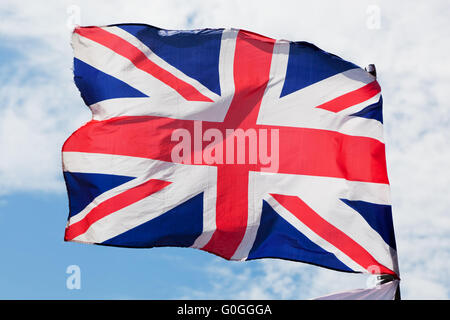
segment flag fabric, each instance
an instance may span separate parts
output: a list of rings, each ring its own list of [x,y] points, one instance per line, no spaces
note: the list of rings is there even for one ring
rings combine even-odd
[[[122,24],[103,27],[77,27],[71,40],[74,51],[74,79],[84,101],[93,113],[93,119],[69,136],[62,149],[64,176],[68,191],[70,212],[64,240],[113,246],[149,248],[164,246],[190,247],[200,249],[230,260],[249,260],[263,258],[278,258],[304,262],[341,271],[399,275],[383,137],[382,100],[380,87],[375,77],[356,65],[324,51],[309,43],[273,39],[247,31],[234,29],[166,30],[143,24]]]
[[[380,284],[375,286],[371,288],[351,290],[351,291],[342,292],[331,294],[313,299],[314,300],[396,300],[396,292],[399,286],[399,280],[393,280],[386,283]]]

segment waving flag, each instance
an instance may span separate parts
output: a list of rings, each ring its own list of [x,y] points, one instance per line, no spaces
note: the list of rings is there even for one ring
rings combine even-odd
[[[209,29],[185,31],[165,30],[146,25],[124,24],[104,27],[81,27],[74,30],[72,43],[74,51],[74,79],[84,101],[92,111],[93,119],[72,134],[63,146],[63,169],[69,196],[70,212],[64,240],[113,246],[136,247],[176,246],[198,248],[230,260],[247,260],[271,257],[305,262],[337,270],[398,275],[396,248],[393,228],[383,135],[382,102],[379,85],[373,76],[357,66],[308,43],[271,39],[248,31],[231,29]]]

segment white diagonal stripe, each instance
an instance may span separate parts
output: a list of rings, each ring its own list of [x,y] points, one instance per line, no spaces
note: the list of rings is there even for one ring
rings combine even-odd
[[[351,69],[322,80],[290,94],[280,98],[285,79],[289,55],[289,42],[283,41],[276,41],[272,58],[269,82],[262,100],[257,122],[259,124],[298,127],[337,131],[345,134],[357,136],[370,137],[383,142],[383,135],[382,124],[377,120],[349,116],[378,101],[380,93],[363,102],[343,110],[337,113],[315,107],[352,91],[358,89],[375,80],[373,76],[359,68]]]
[[[234,94],[233,66],[234,62],[234,53],[237,31],[232,29],[223,30],[219,60],[219,77],[221,89],[221,97],[215,94],[194,79],[188,77],[153,53],[136,38],[120,28],[114,27],[104,27],[108,32],[114,32],[118,35],[127,37],[127,40],[140,43],[143,50],[147,50],[148,57],[162,67],[167,68],[176,76],[195,87],[204,95],[214,98],[214,102],[196,101],[187,101],[177,92],[169,86],[137,67],[126,58],[118,54],[106,47],[76,33],[73,34],[72,42],[75,57],[97,69],[118,79],[149,96],[151,98],[119,98],[100,101],[90,106],[95,120],[103,120],[121,116],[146,116],[144,115],[167,117],[178,119],[212,121],[222,122],[225,117]]]
[[[366,272],[365,268],[361,266],[340,250],[326,240],[319,236],[296,217],[282,206],[279,202],[274,199],[273,197],[269,196],[266,200],[279,215],[313,242],[322,248],[326,251],[333,253],[340,261],[346,265],[351,269],[355,271]]]
[[[253,195],[255,203],[267,198],[270,193],[277,194],[295,195],[304,201],[319,215],[329,223],[346,234],[360,245],[374,257],[379,263],[396,272],[398,271],[397,255],[395,250],[386,243],[377,231],[373,229],[361,215],[339,199],[357,200],[380,204],[390,205],[390,188],[388,184],[371,183],[351,181],[339,178],[321,177],[304,175],[263,173],[259,172],[251,172],[249,176],[253,189],[248,193]],[[254,239],[251,245],[247,245],[248,251],[240,253],[240,258],[246,257],[253,244]],[[259,220],[252,223],[259,225],[260,212],[259,210]]]
[[[123,29],[116,26],[110,27],[103,27],[104,30],[113,34],[125,40],[135,47],[139,49],[148,59],[163,69],[169,72],[176,77],[181,80],[189,84],[199,91],[203,95],[209,98],[214,101],[218,100],[220,96],[213,92],[203,85],[197,80],[188,76],[178,69],[174,67],[161,58],[137,38]]]

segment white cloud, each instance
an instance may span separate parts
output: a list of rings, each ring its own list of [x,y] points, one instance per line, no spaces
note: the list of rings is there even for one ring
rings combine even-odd
[[[446,1],[423,3],[376,1],[318,1],[314,3],[230,0],[226,1],[138,1],[131,2],[115,1],[50,1],[43,5],[34,1],[2,1],[0,12],[0,55],[3,61],[0,65],[0,194],[22,190],[40,190],[64,193],[60,168],[60,147],[70,133],[91,117],[72,82],[71,70],[72,56],[66,22],[70,18],[65,10],[72,4],[80,6],[82,25],[98,25],[125,22],[142,22],[166,28],[236,27],[247,29],[277,38],[310,41],[322,48],[363,66],[372,63],[376,63],[385,101],[384,111],[389,175],[392,187],[393,207],[402,276],[403,298],[448,298],[449,276],[449,233],[450,229],[448,189],[450,185],[450,114],[448,104],[450,100],[450,69],[447,61],[450,33],[448,18],[450,9]],[[279,261],[261,261],[248,264],[214,262],[212,268],[220,268],[220,277],[215,278],[210,268],[206,270],[210,276],[212,290],[216,298],[308,298],[336,291],[365,286],[365,276],[344,274],[295,263]],[[369,17],[366,12],[368,4],[380,7],[380,29],[367,29],[366,22]],[[192,297],[208,297],[205,292],[190,292]]]
[[[204,268],[210,287],[202,291],[193,291],[189,288],[184,288],[185,295],[180,298],[201,299],[309,299],[340,291],[350,290],[356,288],[365,288],[374,283],[367,275],[343,273],[296,262],[273,259],[269,259],[247,262],[230,262],[217,258]]]
[[[65,138],[84,121],[89,120],[89,114],[86,109],[83,114],[83,105],[79,102],[79,98],[71,82],[71,76],[69,72],[56,71],[51,67],[43,69],[28,60],[22,60],[18,62],[11,61],[13,72],[7,73],[8,77],[4,76],[0,90],[0,143],[3,153],[0,159],[0,194],[18,190],[44,190],[53,191],[64,190],[61,181],[60,149]],[[55,62],[60,68],[64,68],[61,63]],[[74,111],[73,106],[79,109]],[[67,70],[70,66],[65,66]]]

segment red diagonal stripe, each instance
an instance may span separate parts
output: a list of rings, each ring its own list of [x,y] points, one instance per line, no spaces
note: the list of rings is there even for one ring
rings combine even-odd
[[[276,194],[271,194],[271,196],[309,228],[319,236],[337,248],[361,266],[370,272],[373,266],[377,266],[380,270],[380,274],[394,274],[396,273],[380,264],[373,256],[360,245],[340,230],[324,219],[313,210],[303,201],[299,197]]]
[[[94,208],[81,220],[67,227],[65,234],[65,241],[69,241],[86,232],[92,224],[110,214],[128,206],[164,188],[172,182],[154,179],[151,179],[142,184],[138,185],[103,202]]]
[[[381,91],[381,89],[377,81],[374,81],[356,90],[350,92],[327,102],[315,108],[319,108],[334,112],[338,112],[355,105],[363,102],[371,98],[377,94]]]
[[[175,90],[188,101],[200,101],[213,102],[212,100],[199,92],[196,88],[175,76],[148,59],[143,52],[125,40],[99,27],[87,27],[83,28],[77,28],[74,32],[79,34],[84,37],[96,42],[108,48],[131,61],[136,67],[148,73]]]

